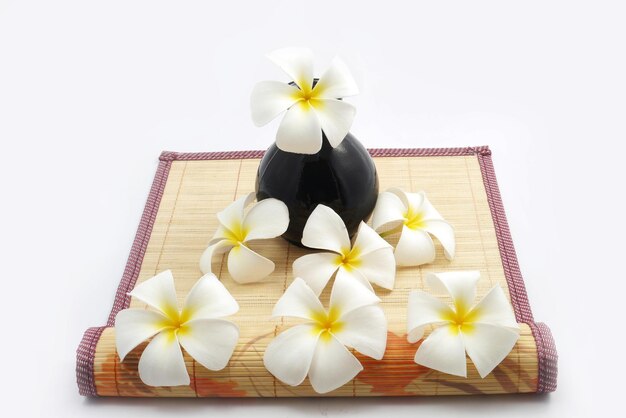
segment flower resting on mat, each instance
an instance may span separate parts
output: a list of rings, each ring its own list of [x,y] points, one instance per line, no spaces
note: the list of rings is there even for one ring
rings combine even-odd
[[[361,222],[353,245],[351,244],[345,224],[338,214],[330,208],[320,204],[312,212],[305,225],[301,242],[307,247],[331,251],[305,255],[295,260],[293,264],[293,270],[294,276],[302,278],[318,296],[321,293],[332,276],[337,271],[336,277],[346,277],[362,284],[373,292],[370,282],[387,289],[393,289],[395,274],[395,264],[392,247],[365,223]]]
[[[302,279],[296,278],[275,305],[273,312],[274,318],[283,316],[304,319],[306,323],[296,325],[279,334],[267,347],[263,358],[265,367],[278,379],[288,385],[295,386],[301,384],[307,375],[314,390],[318,393],[326,393],[338,388],[353,379],[364,368],[347,347],[352,348],[362,354],[378,360],[384,356],[387,339],[387,322],[377,296],[358,283],[343,276],[337,276],[331,292],[329,310],[325,309],[315,294]]]
[[[356,111],[354,106],[339,99],[358,94],[358,88],[345,64],[339,58],[335,58],[330,66],[313,87],[314,81],[312,52],[305,48],[283,48],[268,54],[268,58],[284,70],[296,85],[275,81],[260,81],[253,90],[251,97],[251,111],[253,122],[258,126],[265,125],[282,113],[286,111],[276,135],[276,144],[282,151],[304,154],[316,154],[322,147],[322,130],[333,148],[338,146],[349,132]]]
[[[153,337],[141,355],[138,366],[139,376],[146,385],[155,386],[169,386],[188,385],[190,381],[180,345],[196,361],[209,370],[221,370],[227,365],[239,337],[238,327],[229,321],[219,318],[235,314],[240,309],[236,301],[218,279],[212,274],[208,274],[199,279],[190,291],[181,310],[179,310],[172,272],[168,270],[160,273],[135,287],[129,295],[147,304],[150,309],[124,309],[117,314],[115,321],[116,348],[121,360],[143,341]]]
[[[373,228],[383,236],[391,235],[397,232],[402,232],[394,252],[397,266],[415,266],[433,262],[435,258],[435,245],[430,235],[437,237],[444,249],[444,255],[450,261],[455,255],[455,240],[454,231],[451,225],[447,223],[429,201],[424,192],[416,193],[407,193],[395,188],[393,188],[379,195],[372,217]]]
[[[247,245],[249,241],[274,238],[281,235],[287,230],[289,223],[289,212],[285,204],[279,200],[271,198],[263,200],[257,203],[244,215],[244,210],[254,198],[254,192],[234,202],[217,214],[218,219],[220,224],[208,247],[201,256],[200,267],[203,273],[211,272],[211,264],[213,255],[230,251],[228,257],[228,270],[235,282],[246,283],[258,281],[272,273],[275,267],[274,263],[270,260],[251,250]]]
[[[466,377],[466,353],[473,362],[481,378],[487,376],[511,351],[519,337],[519,328],[509,302],[499,285],[494,286],[481,301],[474,305],[476,293],[476,284],[481,274],[476,271],[460,271],[426,275],[426,282],[430,289],[436,293],[447,294],[452,298],[452,307],[427,293],[415,290],[409,294],[407,327],[408,331],[408,342],[413,343],[422,339],[426,325],[432,324],[436,327],[422,343],[416,353],[414,359],[417,364],[449,374]]]

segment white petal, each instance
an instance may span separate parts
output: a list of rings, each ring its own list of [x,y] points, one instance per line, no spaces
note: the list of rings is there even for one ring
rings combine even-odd
[[[471,311],[476,313],[472,317],[476,323],[480,323],[507,327],[516,330],[520,329],[513,311],[509,302],[501,287],[497,284],[489,292]]]
[[[185,323],[183,328],[178,332],[178,338],[182,346],[190,356],[207,369],[212,370],[221,370],[228,364],[238,340],[239,336],[239,330],[236,325],[228,321],[217,319],[197,319]]]
[[[366,355],[377,360],[382,359],[386,348],[387,334],[387,322],[383,310],[378,306],[366,306],[354,310],[340,318],[342,325],[339,330],[334,332],[335,337],[343,344],[354,349],[362,354]]]
[[[273,198],[269,198],[256,203],[245,216],[243,224],[244,229],[247,233],[245,241],[260,239],[267,239],[276,237],[281,235],[287,230],[289,223],[289,212],[287,207],[282,201]]]
[[[404,195],[408,204],[407,207],[411,209],[414,212],[424,213],[425,214],[423,205],[425,201],[425,194],[422,192],[416,193],[404,192]]]
[[[304,255],[295,260],[293,264],[293,276],[302,278],[317,296],[321,293],[330,279],[337,269],[339,264],[338,258],[340,257],[337,253],[316,253]]]
[[[431,203],[424,192],[419,192],[421,193],[416,194],[415,199],[420,202],[419,210],[423,215],[425,220],[443,220],[443,218],[440,214]]]
[[[415,266],[430,263],[434,261],[436,256],[434,243],[428,233],[420,230],[413,230],[404,225],[402,229],[402,232],[394,253],[396,261],[398,266]]]
[[[212,319],[232,315],[239,310],[239,305],[230,293],[214,274],[210,273],[200,278],[192,288],[189,293],[185,301],[182,311],[187,320],[202,319]]]
[[[142,353],[138,366],[139,375],[143,383],[150,386],[172,386],[189,385],[190,379],[185,364],[183,356],[176,334],[173,330],[165,330],[155,336]]]
[[[271,81],[264,81],[256,84],[252,92],[250,104],[252,119],[256,126],[261,126],[266,124],[293,105],[299,98],[297,95],[300,90],[296,87],[283,82]]]
[[[124,309],[117,314],[115,320],[115,332],[116,348],[122,362],[126,355],[138,345],[156,334],[166,327],[168,319],[162,314],[156,311],[140,309]]]
[[[421,200],[423,197],[422,195],[411,193],[407,193],[402,190],[398,188],[391,188],[386,191],[389,193],[396,195],[401,201],[406,210],[412,207],[414,210],[421,205]],[[409,195],[412,195],[410,199],[409,200]],[[415,199],[421,199],[418,201]],[[413,206],[417,204],[417,207]]]
[[[474,305],[476,290],[476,284],[480,277],[479,271],[453,271],[455,272],[435,273],[430,273],[426,275],[426,283],[435,293],[447,293],[452,297],[456,307],[461,308],[467,312]]]
[[[381,192],[378,197],[375,208],[372,215],[372,225],[374,229],[378,231],[383,227],[389,224],[395,223],[403,221],[405,213],[407,209],[401,199],[396,194],[388,192]]]
[[[371,284],[364,275],[354,268],[346,268],[345,266],[341,265],[337,271],[337,273],[335,277],[335,281],[337,281],[337,277],[342,277],[354,283],[359,283],[366,289],[375,295],[375,292]]]
[[[465,350],[461,334],[456,327],[453,331],[452,326],[443,326],[434,330],[422,343],[416,353],[414,360],[416,363],[432,369],[457,376],[466,377],[466,359]]]
[[[255,197],[254,193],[251,193],[236,200],[221,211],[216,214],[221,224],[233,232],[240,229],[243,223],[244,215],[244,209],[253,201]]]
[[[447,259],[450,260],[455,256],[455,239],[454,230],[450,224],[442,220],[425,220],[423,229],[436,237],[441,243],[444,249],[444,254]]]
[[[348,68],[345,64],[339,57],[335,57],[331,63],[330,67],[326,71],[320,78],[314,90],[314,94],[320,97],[334,99],[352,96],[359,93],[358,87]]]
[[[353,275],[342,267],[337,273],[330,297],[330,309],[336,309],[340,314],[340,318],[356,309],[363,307],[378,304],[380,300],[371,289],[363,285],[361,280],[355,279]]]
[[[286,152],[302,154],[315,154],[321,149],[322,143],[322,133],[320,121],[316,113],[307,101],[299,101],[292,106],[287,112],[282,120],[276,135],[276,144],[278,148]]]
[[[363,368],[361,364],[352,353],[334,337],[330,335],[330,338],[320,338],[317,344],[309,372],[309,379],[314,390],[318,393],[327,393],[342,386],[354,378]]]
[[[416,290],[409,292],[408,305],[407,324],[408,340],[411,344],[420,340],[423,335],[425,326],[432,324],[441,324],[447,321],[446,316],[453,314],[453,310],[449,306],[438,299],[423,291]]]
[[[468,355],[472,360],[482,379],[489,374],[511,351],[519,337],[519,333],[507,328],[485,324],[474,324],[471,331],[462,333],[463,339]]]
[[[231,241],[225,240],[220,240],[206,248],[201,256],[200,261],[200,269],[204,275],[212,272],[212,264],[213,256],[224,253],[234,247]]]
[[[308,247],[333,251],[340,254],[351,248],[348,232],[343,221],[337,213],[332,209],[322,204],[318,204],[314,211],[310,215],[303,230],[302,244]]]
[[[274,271],[275,266],[273,262],[248,248],[244,244],[234,247],[230,252],[228,258],[228,269],[230,274],[235,281],[239,283],[249,283],[258,281],[266,277]]]
[[[170,270],[166,270],[153,277],[137,285],[129,294],[133,297],[138,299],[161,312],[169,317],[178,316],[178,306],[176,293],[173,276]]]
[[[267,57],[289,75],[294,82],[302,89],[311,90],[313,79],[313,54],[311,50],[307,48],[300,48],[290,47],[276,50],[268,54]]]
[[[219,224],[214,234],[212,239],[209,242],[208,246],[211,246],[221,241],[226,240],[230,240],[232,236],[232,232],[230,232],[227,228],[220,224]]]
[[[319,336],[319,331],[316,332],[316,327],[311,324],[304,324],[291,327],[274,338],[267,347],[264,354],[263,361],[265,368],[273,375],[282,382],[292,386],[297,386],[304,380],[309,370],[313,357]]]
[[[356,112],[356,108],[349,103],[338,100],[330,99],[324,99],[320,100],[312,100],[311,103],[319,119],[321,127],[328,140],[332,147],[336,147],[341,143],[348,133],[352,125]]]
[[[357,249],[359,256],[365,256],[374,251],[384,248],[392,249],[391,245],[385,240],[369,226],[362,221],[359,226],[353,247],[353,249]]]
[[[282,317],[280,316],[293,317],[314,320],[315,313],[321,312],[325,312],[323,306],[311,288],[301,278],[296,277],[277,302],[272,312],[272,317]]]
[[[371,252],[359,258],[359,265],[355,269],[365,277],[368,281],[386,289],[392,290],[394,286],[396,267],[393,250],[390,246],[387,248],[381,248]]]

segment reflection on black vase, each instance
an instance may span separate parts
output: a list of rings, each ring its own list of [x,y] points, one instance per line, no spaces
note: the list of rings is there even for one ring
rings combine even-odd
[[[316,154],[311,155],[290,153],[282,151],[274,144],[266,152],[259,166],[256,183],[256,196],[259,201],[271,197],[282,201],[288,206],[290,217],[290,225],[283,237],[296,245],[301,245],[302,231],[308,217],[318,204],[323,204],[335,210],[343,220],[351,237],[355,234],[361,221],[366,221],[373,211],[378,195],[378,178],[375,165],[368,152],[350,132],[337,148],[332,148],[324,135],[322,149]]]

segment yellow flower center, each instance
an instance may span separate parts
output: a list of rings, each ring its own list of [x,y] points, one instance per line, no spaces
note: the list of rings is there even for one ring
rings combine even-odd
[[[330,312],[322,311],[313,312],[312,317],[315,321],[313,331],[315,335],[320,334],[320,338],[325,341],[329,341],[333,333],[340,331],[344,324],[339,319],[339,312],[337,308],[332,308],[328,311]]]
[[[360,255],[360,250],[356,247],[351,249],[349,248],[343,249],[341,254],[337,255],[336,262],[339,266],[343,266],[346,270],[350,271],[352,269],[357,267],[361,264]]]
[[[236,223],[238,224],[231,225],[231,228],[227,228],[225,232],[225,237],[235,245],[237,245],[244,242],[249,232],[241,223]]]
[[[425,225],[424,218],[424,214],[420,212],[414,211],[411,207],[407,212],[404,217],[404,223],[408,228],[413,229],[422,229]]]
[[[183,309],[180,313],[177,308],[169,306],[164,311],[167,318],[163,320],[161,326],[171,333],[171,336],[173,336],[187,331],[187,327],[185,325],[190,318],[191,313],[188,309]]]
[[[449,331],[456,335],[459,332],[468,333],[474,330],[474,323],[479,315],[478,309],[471,309],[462,302],[460,301],[455,301],[454,309],[445,311],[442,316],[444,320],[449,321]]]
[[[320,100],[319,95],[321,91],[321,87],[316,86],[315,88],[312,88],[305,83],[301,84],[297,84],[301,87],[294,92],[292,98],[298,102],[295,104],[300,106],[302,110],[308,110],[312,108],[319,110],[323,107],[323,100]]]
[[[301,100],[307,101],[311,100],[313,97],[312,91],[300,91],[300,92],[299,96]]]

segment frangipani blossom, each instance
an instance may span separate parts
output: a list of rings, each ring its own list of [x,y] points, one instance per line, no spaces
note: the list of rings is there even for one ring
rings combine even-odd
[[[426,275],[426,283],[435,293],[448,293],[454,302],[452,307],[427,293],[416,290],[409,294],[407,327],[408,331],[408,341],[413,344],[422,338],[427,325],[432,324],[436,327],[422,343],[416,353],[414,360],[418,364],[449,374],[466,377],[466,352],[474,364],[480,376],[484,378],[508,355],[518,340],[520,330],[509,302],[500,286],[494,286],[484,298],[474,305],[476,293],[476,283],[480,277],[480,273],[476,271],[461,271]]]
[[[295,260],[293,264],[294,276],[302,278],[318,296],[321,293],[332,276],[337,271],[336,278],[345,277],[361,283],[373,292],[370,282],[387,289],[393,289],[395,277],[395,264],[392,247],[364,222],[360,224],[354,243],[351,244],[347,229],[342,219],[335,211],[328,207],[320,204],[312,212],[305,225],[301,242],[307,247],[331,251],[305,255]]]
[[[386,348],[387,334],[387,322],[378,297],[361,285],[340,275],[336,280],[331,291],[329,309],[325,310],[318,298],[302,279],[296,278],[275,305],[272,316],[277,317],[283,316],[304,319],[306,323],[293,326],[277,336],[267,347],[264,356],[264,364],[268,371],[285,384],[296,386],[302,383],[307,375],[314,390],[318,393],[326,393],[344,385],[355,377],[364,368],[347,347],[352,348],[364,355],[379,360],[383,357]]]
[[[284,203],[277,199],[271,198],[265,199],[257,203],[244,215],[244,210],[254,198],[254,192],[239,199],[217,214],[220,224],[208,247],[201,256],[200,267],[203,273],[211,272],[211,264],[213,255],[230,251],[228,258],[228,270],[233,279],[240,283],[248,283],[258,281],[272,273],[275,267],[274,263],[270,260],[253,251],[246,245],[249,241],[274,238],[281,235],[287,230],[289,223],[289,214],[288,209]]]
[[[268,58],[284,70],[296,85],[275,81],[263,81],[256,85],[251,96],[251,111],[253,122],[258,126],[265,125],[282,113],[286,111],[276,136],[276,144],[282,151],[304,154],[316,154],[322,147],[322,130],[333,148],[338,146],[349,132],[356,111],[354,106],[339,99],[358,94],[358,88],[347,67],[339,58],[335,58],[330,66],[314,86],[313,53],[308,48],[283,48],[268,54]]]
[[[239,337],[239,329],[235,324],[220,318],[236,313],[239,307],[236,301],[218,279],[212,274],[208,274],[199,279],[190,291],[181,310],[179,310],[172,271],[166,270],[138,285],[130,294],[148,305],[150,309],[124,309],[117,314],[115,321],[116,348],[122,362],[127,354],[144,341],[153,337],[142,353],[138,366],[139,377],[148,386],[171,386],[188,385],[190,381],[180,346],[196,361],[209,370],[221,370],[227,365]]]
[[[394,252],[397,266],[415,266],[433,262],[436,256],[435,247],[431,235],[435,236],[443,246],[445,257],[450,261],[455,255],[455,240],[454,231],[451,225],[447,223],[429,201],[424,192],[416,193],[407,193],[394,188],[380,194],[372,216],[372,227],[383,236],[398,232],[402,232]]]

